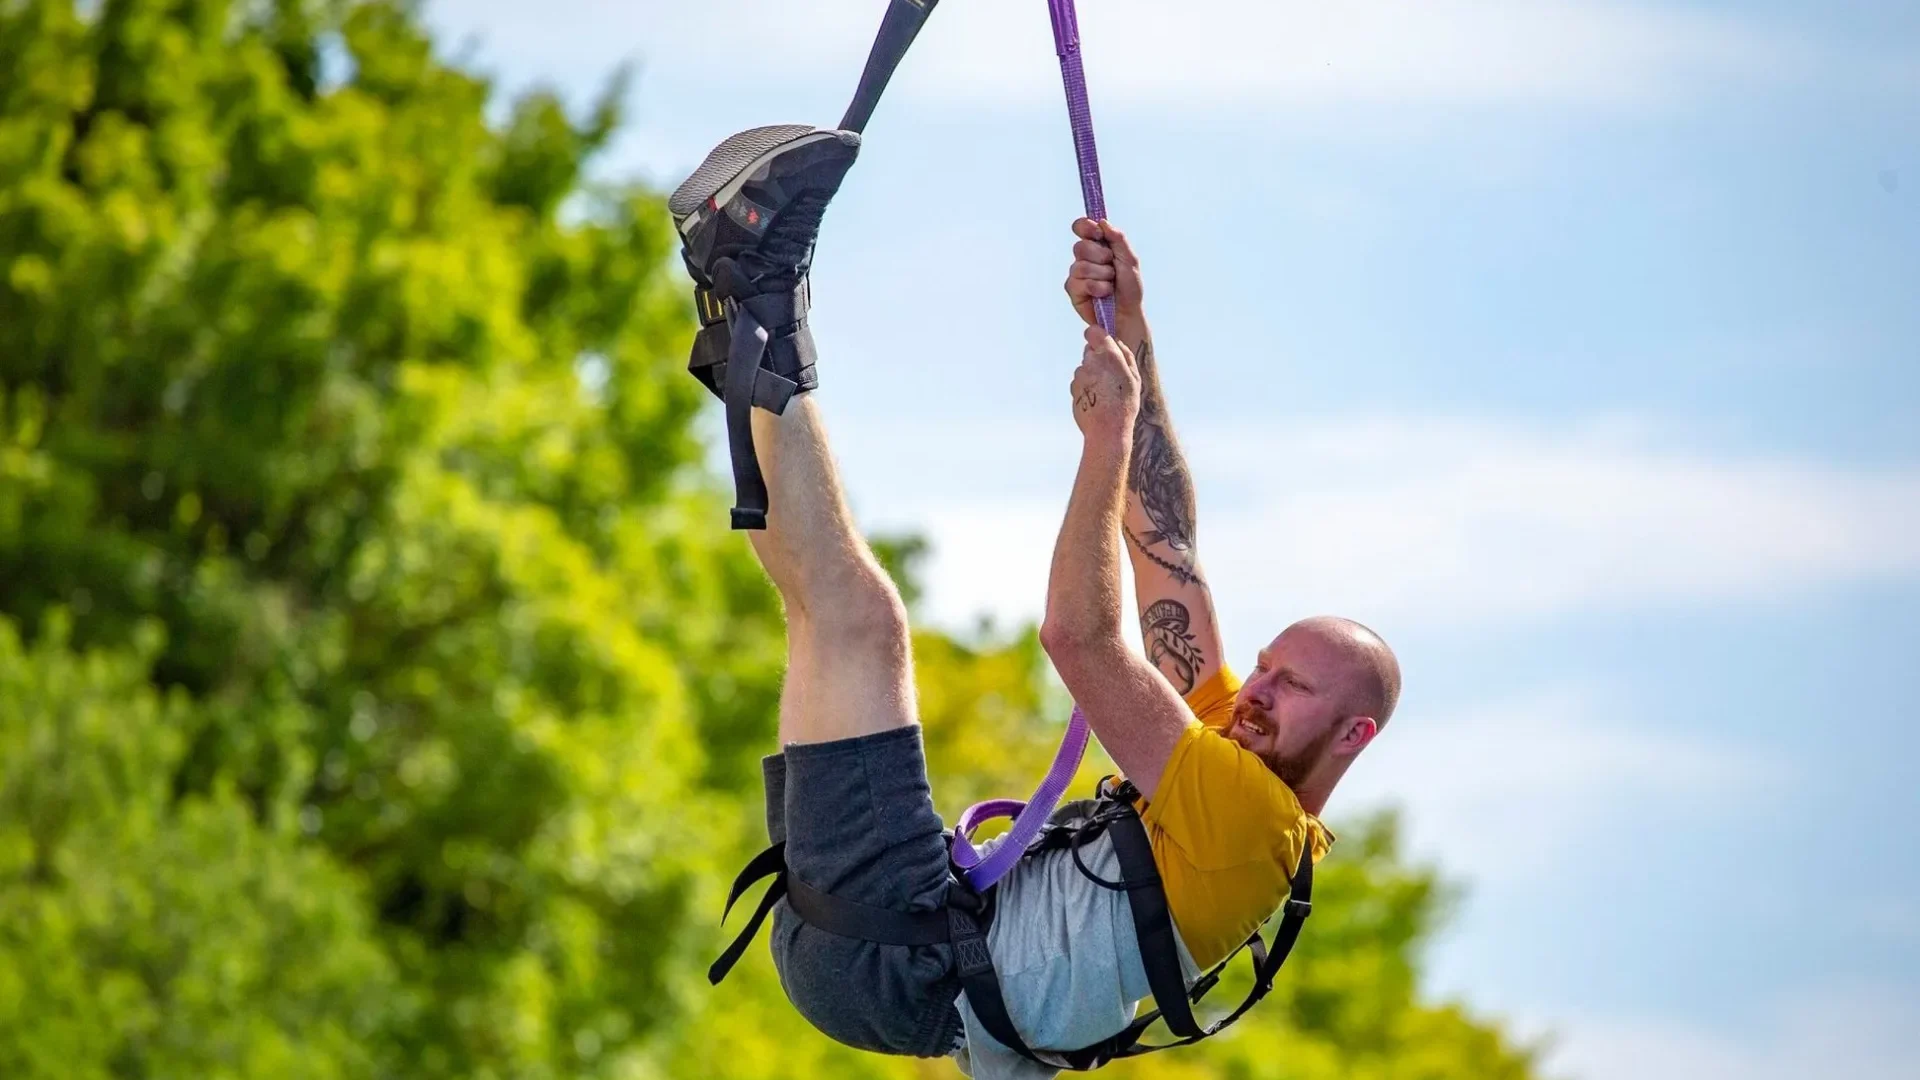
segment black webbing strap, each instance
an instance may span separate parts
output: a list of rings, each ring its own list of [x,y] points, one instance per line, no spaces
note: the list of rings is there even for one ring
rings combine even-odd
[[[1177,940],[1149,838],[1137,813],[1129,813],[1116,819],[1108,828],[1126,889],[1150,991],[1169,1030],[1178,1036],[1198,1038],[1202,1034],[1188,1004],[1187,985],[1180,966]]]
[[[928,912],[904,913],[873,907],[829,895],[793,876],[787,868],[784,841],[760,852],[737,876],[730,890],[722,923],[741,896],[759,880],[774,878],[745,927],[709,969],[709,982],[718,985],[736,964],[779,899],[786,896],[796,915],[811,925],[842,936],[898,945],[929,945],[961,940],[952,933],[947,907]],[[972,933],[981,956],[985,956],[984,931],[975,924]]]
[[[1274,981],[1298,939],[1311,910],[1313,863],[1310,838],[1291,881],[1289,897],[1282,907],[1281,919],[1270,944],[1263,945],[1256,931],[1242,947],[1250,951],[1255,967],[1255,983],[1244,1000],[1225,1018],[1192,1035],[1165,1044],[1146,1044],[1139,1041],[1148,1025],[1160,1017],[1164,1007],[1156,992],[1156,1003],[1163,1007],[1137,1020],[1123,1032],[1099,1046],[1075,1053],[1077,1058],[1091,1050],[1111,1047],[1111,1052],[1077,1068],[1091,1068],[1117,1058],[1131,1057],[1201,1041],[1228,1028],[1272,991]],[[1219,974],[1239,949],[1192,986],[1185,999],[1196,1002],[1217,983]]]
[[[732,529],[765,529],[768,506],[768,494],[752,438],[751,419],[754,387],[769,340],[768,331],[745,309],[736,308],[730,322],[731,342],[724,392],[725,412],[730,453],[736,491],[736,501],[731,510]]]
[[[811,925],[841,936],[887,944],[912,946],[946,943],[949,939],[949,917],[944,909],[911,913],[894,911],[862,904],[825,893],[789,874],[787,881],[788,898],[796,915]]]
[[[743,930],[709,969],[709,982],[715,986],[722,981],[739,960],[779,898],[787,892],[788,880],[784,842],[774,845],[758,854],[737,876],[731,888],[722,920],[723,924],[738,899],[756,882],[770,876],[775,879],[761,899],[753,915]]]
[[[797,379],[813,362],[813,344],[804,324],[809,290],[804,278],[794,290],[754,295],[741,302],[725,300],[696,288],[696,305],[703,323],[702,335],[718,333],[707,319],[717,314],[725,321],[730,341],[727,347],[725,384],[719,388],[724,401],[730,456],[735,481],[736,501],[731,513],[732,529],[765,529],[769,497],[752,438],[751,411],[756,406],[781,415],[798,389]],[[796,377],[786,378],[765,365],[777,356],[780,365]],[[696,364],[703,351],[696,347]]]
[[[963,991],[981,1024],[994,1039],[1025,1057],[1052,1067],[1027,1046],[1012,1022],[986,941],[986,924],[979,917],[983,899],[962,880],[956,879],[949,887],[947,909],[957,972]]]
[[[853,99],[838,126],[844,130],[863,132],[891,77],[938,0],[890,0],[890,5],[871,50]]]
[[[957,973],[968,1002],[988,1034],[1003,1045],[1029,1059],[1051,1067],[1059,1067],[1039,1057],[1023,1040],[1012,1021],[985,940],[985,930],[971,912],[953,901],[964,896],[979,900],[963,882],[956,881],[949,889],[949,917],[952,924]]]

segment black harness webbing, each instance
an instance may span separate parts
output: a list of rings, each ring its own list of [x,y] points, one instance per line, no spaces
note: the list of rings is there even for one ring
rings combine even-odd
[[[749,310],[738,308],[731,324],[731,344],[725,390],[725,415],[736,489],[736,504],[731,510],[731,526],[735,529],[765,530],[767,523],[768,493],[752,439],[750,417],[754,389],[769,341],[769,335]]]
[[[951,875],[945,906],[933,911],[903,913],[847,901],[815,889],[788,873],[783,843],[763,851],[735,878],[726,911],[757,881],[774,877],[750,921],[709,970],[710,983],[718,984],[734,966],[778,900],[785,896],[795,914],[810,925],[840,936],[897,945],[952,944],[956,974],[972,1008],[989,1035],[1019,1054],[1050,1068],[1083,1071],[1123,1058],[1196,1043],[1229,1027],[1269,993],[1311,910],[1313,863],[1310,845],[1304,850],[1270,944],[1256,932],[1238,949],[1187,988],[1180,962],[1176,935],[1149,839],[1130,797],[1132,786],[1123,784],[1116,795],[1103,795],[1079,824],[1052,825],[1026,850],[1025,857],[1068,848],[1082,874],[1101,886],[1127,892],[1144,966],[1156,1007],[1104,1041],[1072,1051],[1037,1051],[1027,1046],[1012,1022],[985,939],[994,914],[993,889],[977,894],[957,871]],[[1190,1007],[1208,993],[1241,949],[1249,951],[1256,976],[1249,994],[1226,1018],[1202,1028]],[[1079,848],[1102,832],[1111,836],[1122,879],[1110,882],[1092,873],[1080,859]],[[1177,1041],[1161,1044],[1142,1043],[1146,1030],[1163,1021]]]
[[[766,529],[768,494],[753,442],[750,417],[755,406],[781,415],[798,388],[798,384],[764,365],[777,354],[784,360],[784,367],[797,373],[811,366],[814,359],[811,336],[803,333],[809,289],[804,280],[794,291],[753,295],[742,301],[722,300],[696,290],[697,305],[717,308],[726,320],[730,335],[723,398],[736,497],[730,520],[734,529]]]
[[[844,130],[863,132],[895,70],[939,0],[890,0],[889,7],[868,58],[854,96],[839,125]]]

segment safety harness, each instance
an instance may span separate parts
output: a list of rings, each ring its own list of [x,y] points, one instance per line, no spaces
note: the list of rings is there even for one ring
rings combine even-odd
[[[709,970],[710,981],[717,985],[740,959],[775,904],[784,897],[797,917],[819,929],[848,938],[905,946],[950,945],[959,985],[986,1031],[999,1042],[1044,1067],[1076,1071],[1093,1070],[1111,1061],[1198,1042],[1221,1032],[1266,997],[1311,912],[1313,865],[1310,843],[1305,846],[1271,942],[1263,942],[1258,931],[1189,988],[1185,983],[1172,918],[1147,834],[1135,805],[1140,794],[1130,781],[1107,779],[1098,786],[1096,798],[1062,806],[1021,854],[1024,859],[1067,849],[1080,873],[1098,886],[1127,893],[1145,972],[1156,1007],[1104,1041],[1072,1050],[1035,1050],[1027,1045],[1013,1025],[993,964],[986,937],[995,915],[997,884],[976,890],[962,867],[951,863],[944,906],[929,912],[903,913],[848,901],[818,890],[789,872],[783,842],[762,851],[739,874],[730,890],[727,911],[758,881],[773,878],[749,922]],[[1217,983],[1225,968],[1244,949],[1252,958],[1255,980],[1246,998],[1225,1018],[1202,1028],[1191,1010]],[[1120,869],[1120,880],[1105,880],[1087,867],[1080,849],[1103,833],[1110,836]],[[1154,1022],[1163,1020],[1176,1041],[1148,1045],[1141,1040]],[[949,833],[950,841],[964,839],[964,829]]]

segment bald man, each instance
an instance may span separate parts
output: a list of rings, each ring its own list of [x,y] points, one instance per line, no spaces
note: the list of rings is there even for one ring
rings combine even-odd
[[[1083,437],[1082,457],[1053,561],[1041,643],[1103,745],[1145,797],[1142,811],[1180,941],[1202,969],[1227,955],[1283,903],[1304,850],[1318,861],[1333,840],[1318,818],[1342,777],[1391,717],[1401,688],[1398,661],[1379,635],[1352,620],[1322,616],[1293,623],[1261,649],[1244,683],[1227,666],[1212,597],[1197,554],[1194,484],[1166,412],[1145,312],[1139,260],[1120,229],[1083,219],[1074,224],[1077,241],[1065,288],[1087,327],[1085,353],[1071,384],[1074,415]],[[1121,546],[1131,559],[1145,657],[1122,641]],[[1094,303],[1103,297],[1115,300],[1117,342],[1096,325]]]
[[[703,316],[688,370],[715,394],[753,408],[732,414],[737,434],[750,441],[767,500],[737,517],[784,604],[789,658],[778,719],[779,749],[763,761],[768,835],[781,874],[749,926],[710,973],[720,979],[770,913],[772,957],[788,999],[820,1031],[850,1047],[927,1058],[951,1053],[975,1080],[1040,1080],[1059,1071],[1046,1062],[1124,1031],[1150,988],[1127,892],[1103,884],[1123,877],[1111,829],[1074,846],[1028,853],[995,887],[987,944],[1007,1018],[1034,1057],[998,1042],[963,991],[956,940],[895,944],[808,920],[793,906],[794,889],[864,914],[952,917],[948,833],[933,805],[919,727],[905,606],[849,514],[818,405],[818,353],[808,326],[809,270],[826,210],[859,153],[856,133],[776,125],[726,139],[669,199]],[[1118,232],[1082,222],[1082,250],[1068,288],[1088,316],[1093,297],[1118,290],[1128,348],[1090,327],[1075,381],[1073,411],[1086,442],[1057,549],[1042,640],[1101,741],[1145,797],[1141,814],[1171,914],[1180,973],[1190,982],[1244,941],[1287,897],[1289,872],[1332,841],[1316,817],[1346,767],[1386,720],[1399,684],[1390,653],[1364,628],[1336,620],[1308,620],[1270,643],[1244,686],[1221,664],[1218,626],[1193,547],[1192,483],[1160,409],[1133,255]],[[1123,531],[1133,549],[1148,656],[1122,644],[1119,545]]]
[[[1350,619],[1322,616],[1296,621],[1260,649],[1244,682],[1226,665],[1217,616],[1197,552],[1194,484],[1168,419],[1145,315],[1139,261],[1123,233],[1110,224],[1081,219],[1065,289],[1087,326],[1082,360],[1071,382],[1072,411],[1083,438],[1082,454],[1051,566],[1042,645],[1100,741],[1142,796],[1139,807],[1173,921],[1179,958],[1188,983],[1236,949],[1287,901],[1295,868],[1324,856],[1334,840],[1319,818],[1341,778],[1389,720],[1402,680],[1395,655],[1377,633]],[[1001,885],[1003,916],[993,924],[993,953],[1016,1029],[1034,1047],[1086,1044],[1123,1026],[1145,989],[1130,910],[1116,893],[1055,862],[1032,858]],[[957,1056],[976,1079],[1037,1080],[1053,1073],[989,1039],[964,994],[959,999],[967,1040]],[[1144,656],[1123,640],[1122,546],[1131,559]],[[1096,325],[1095,300],[1115,299],[1117,340]],[[1099,862],[1093,873],[1111,879],[1110,862]]]

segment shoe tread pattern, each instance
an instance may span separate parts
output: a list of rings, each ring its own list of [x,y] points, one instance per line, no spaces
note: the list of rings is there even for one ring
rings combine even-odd
[[[757,159],[775,148],[818,130],[811,125],[773,125],[746,130],[729,137],[709,153],[704,162],[674,191],[669,200],[669,211],[677,220],[693,213]]]

